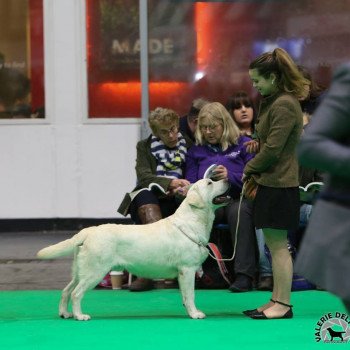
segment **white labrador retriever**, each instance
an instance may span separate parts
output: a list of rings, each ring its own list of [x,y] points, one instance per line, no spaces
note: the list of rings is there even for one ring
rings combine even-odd
[[[195,274],[208,255],[207,245],[212,227],[215,209],[227,203],[227,197],[223,196],[229,186],[227,182],[223,180],[215,182],[209,179],[203,179],[194,184],[188,192],[187,197],[173,215],[154,223],[143,225],[127,225],[107,224],[86,228],[82,230],[71,238],[40,250],[37,255],[42,259],[50,259],[75,253],[72,271],[72,280],[63,290],[59,307],[59,315],[64,318],[73,317],[78,320],[89,320],[90,316],[81,312],[81,301],[86,291],[96,286],[99,281],[111,270],[126,270],[135,275],[150,278],[173,278],[178,277],[183,303],[190,317],[196,319],[204,318],[205,314],[197,309],[194,303],[194,290]],[[68,312],[68,305],[70,298],[72,302],[72,313]]]

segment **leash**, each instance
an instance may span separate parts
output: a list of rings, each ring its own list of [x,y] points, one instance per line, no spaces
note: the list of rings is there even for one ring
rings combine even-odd
[[[235,240],[233,252],[231,258],[217,258],[217,257],[212,255],[209,250],[209,254],[214,260],[219,261],[230,261],[234,260],[236,253],[236,249],[238,238],[238,233],[240,222],[240,218],[241,206],[244,195],[245,181],[243,184],[242,190],[240,194],[239,206],[238,207],[237,220],[235,232]]]
[[[231,283],[229,273],[224,263],[225,259],[223,259],[219,250],[217,246],[213,243],[208,242],[210,243],[205,244],[199,241],[197,241],[188,235],[181,227],[177,226],[176,226],[185,236],[200,248],[204,248],[208,253],[217,263],[221,275],[228,285],[232,284]],[[203,274],[203,269],[202,272],[199,274]],[[197,273],[199,272],[198,270]]]
[[[238,207],[237,220],[235,232],[235,241],[234,246],[233,253],[231,258],[223,258],[222,259],[221,254],[216,254],[221,257],[216,256],[215,252],[212,248],[213,243],[209,243],[205,244],[199,241],[197,241],[193,238],[188,235],[181,227],[176,225],[183,234],[190,240],[201,248],[205,248],[207,250],[210,257],[219,262],[222,261],[232,261],[235,257],[236,253],[236,249],[238,237],[238,233],[240,221],[240,218],[241,206],[244,195],[245,181],[243,184],[242,190],[240,194],[239,206]],[[214,255],[210,252],[213,251]],[[209,249],[206,247],[209,246]],[[220,268],[220,263],[219,266]]]
[[[217,262],[217,265],[221,274],[221,275],[228,285],[231,285],[232,281],[230,279],[230,275],[224,262],[223,261],[220,250],[218,248],[214,243],[208,243],[209,252],[211,251],[214,255]]]

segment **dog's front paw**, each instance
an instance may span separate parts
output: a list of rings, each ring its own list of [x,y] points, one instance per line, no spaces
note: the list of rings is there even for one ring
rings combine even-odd
[[[189,314],[192,319],[202,319],[206,317],[206,315],[202,312],[199,310],[195,310],[197,311],[194,311]]]
[[[59,315],[60,317],[65,319],[72,318],[73,316],[73,314],[69,312],[65,311],[64,312],[60,312]]]
[[[90,315],[86,314],[77,314],[79,315],[75,315],[74,318],[79,321],[87,321],[91,319]]]

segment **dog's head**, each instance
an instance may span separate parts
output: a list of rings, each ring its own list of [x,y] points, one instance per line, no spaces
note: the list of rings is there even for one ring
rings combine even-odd
[[[228,204],[230,197],[225,194],[229,188],[229,184],[226,180],[215,181],[208,179],[203,179],[196,182],[190,189],[187,194],[187,200],[190,205],[199,208],[203,208],[206,206],[211,206],[215,208]]]

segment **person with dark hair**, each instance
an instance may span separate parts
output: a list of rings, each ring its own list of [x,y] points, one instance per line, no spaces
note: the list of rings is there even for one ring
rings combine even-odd
[[[304,134],[298,149],[300,163],[318,169],[327,174],[326,183],[314,207],[296,262],[296,270],[321,287],[339,296],[345,304],[348,312],[350,312],[350,276],[349,272],[350,260],[350,62],[338,68],[334,76],[330,89],[315,114]]]
[[[240,91],[233,95],[229,97],[229,98],[226,104],[227,109],[238,126],[240,130],[242,135],[245,135],[251,137],[253,136],[255,127],[255,110],[253,102],[246,92]]]
[[[30,92],[30,80],[22,73],[16,69],[8,68],[0,68],[0,118],[29,118],[31,115],[31,108],[26,100]]]
[[[5,57],[3,53],[1,51],[0,53],[0,68],[1,70],[4,66],[5,61]]]
[[[306,130],[308,125],[311,120],[313,114],[324,97],[326,93],[326,89],[318,85],[312,77],[308,69],[304,66],[298,65],[298,69],[302,73],[304,77],[310,81],[310,86],[306,85],[305,87],[308,92],[307,96],[299,99],[303,114],[303,130]],[[289,231],[288,236],[292,249],[297,254],[298,249],[310,216],[311,215],[313,203],[317,197],[317,193],[313,195],[310,192],[300,191],[300,224],[298,229]],[[308,166],[299,166],[299,185],[303,187],[307,186],[310,182],[323,182],[323,175],[317,169],[313,169]]]
[[[192,142],[193,143],[195,143],[195,137],[194,135],[196,130],[198,118],[198,115],[202,107],[209,103],[210,102],[202,98],[198,98],[194,100],[193,100],[189,111],[187,115],[180,118],[180,131],[182,134],[187,136]]]
[[[305,117],[312,115],[322,100],[325,95],[326,88],[317,84],[318,83],[314,80],[309,71],[305,66],[298,65],[299,70],[306,79],[310,81],[310,84],[305,86],[305,87],[308,92],[307,96],[299,98],[302,110]],[[310,120],[304,121],[304,124],[307,124]]]
[[[137,147],[136,171],[137,177],[137,186],[131,193],[127,193],[117,211],[125,216],[130,213],[133,221],[137,224],[147,224],[157,221],[174,213],[180,203],[175,196],[177,190],[189,185],[189,181],[184,178],[184,168],[188,145],[188,141],[179,131],[179,117],[177,113],[170,109],[158,107],[149,114],[149,123],[152,133],[147,139],[138,142]],[[145,278],[137,278],[129,287],[129,291],[143,291],[153,289],[153,281]],[[156,183],[155,189],[148,189],[148,185]],[[160,186],[163,190],[156,189]]]
[[[238,91],[229,98],[226,104],[227,109],[238,126],[242,134],[251,138],[254,136],[256,116],[254,104],[252,100],[245,91]],[[265,241],[261,228],[256,231],[256,237],[259,256],[259,280],[256,288],[259,290],[272,290],[273,285],[271,264],[265,252]]]
[[[287,236],[288,230],[297,228],[299,224],[299,196],[298,163],[295,150],[302,132],[303,124],[301,107],[298,99],[307,95],[307,88],[310,83],[300,72],[292,59],[286,51],[281,48],[277,48],[271,52],[264,53],[249,64],[249,74],[254,86],[263,97],[260,107],[256,125],[257,140],[250,142],[247,146],[248,151],[257,151],[256,156],[245,166],[243,180],[246,181],[252,177],[258,186],[253,205],[255,226],[262,229],[272,258],[273,279],[274,283],[271,300],[257,309],[243,311],[244,313],[254,319],[268,319],[293,318],[292,305],[290,305],[291,287],[293,271],[292,259],[288,249],[288,243]]]

